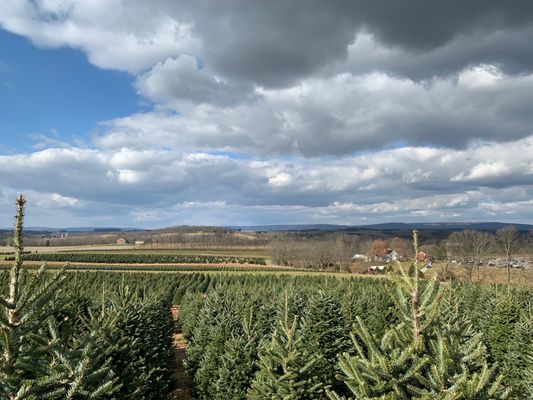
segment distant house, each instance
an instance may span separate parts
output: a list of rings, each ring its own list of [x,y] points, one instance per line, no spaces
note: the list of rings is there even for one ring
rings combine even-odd
[[[133,243],[136,245],[143,245],[145,242],[142,240],[137,240]]]
[[[361,254],[355,254],[350,258],[354,261],[361,261],[365,262],[369,261],[369,257],[365,255]]]
[[[117,238],[116,244],[119,245],[124,245],[128,243],[128,241],[124,238],[119,238],[118,240]]]
[[[389,248],[388,250],[387,248],[387,253],[385,261],[388,262],[397,262],[399,257],[397,252],[396,251]]]

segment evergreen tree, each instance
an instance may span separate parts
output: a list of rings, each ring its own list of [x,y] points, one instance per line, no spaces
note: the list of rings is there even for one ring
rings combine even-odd
[[[226,353],[225,343],[229,334],[224,325],[219,323],[210,329],[209,336],[209,340],[206,346],[201,350],[202,354],[200,364],[194,376],[195,387],[199,399],[211,400],[216,392],[216,383],[219,371],[220,364]]]
[[[528,398],[533,398],[533,356],[530,350],[525,358],[527,360],[526,369],[524,370],[524,374],[523,381],[520,386],[520,389],[524,395]]]
[[[491,310],[492,317],[490,326],[488,330],[488,343],[493,360],[501,366],[506,362],[511,343],[513,342],[513,337],[515,330],[515,326],[520,316],[516,299],[511,290],[506,289],[498,296],[495,308]]]
[[[515,326],[504,366],[504,370],[509,378],[510,383],[513,389],[513,398],[522,399],[533,398],[533,305],[530,304],[526,306],[520,319]]]
[[[237,400],[242,400],[246,399],[246,394],[257,369],[256,361],[259,342],[257,327],[253,318],[253,310],[251,309],[245,315],[243,321],[242,332],[234,334],[225,342],[224,349],[224,354],[221,360],[212,400],[224,400],[228,399]]]
[[[465,334],[471,329],[466,321],[453,320],[443,329],[439,316],[444,293],[435,280],[423,284],[418,273],[418,265],[415,257],[412,274],[406,273],[400,268],[401,276],[395,279],[396,292],[392,295],[400,322],[386,331],[381,337],[367,328],[359,317],[351,337],[355,348],[355,356],[345,353],[340,357],[341,378],[355,398],[376,399],[486,399],[504,398],[509,394],[501,389],[501,377],[494,378],[495,371],[488,366],[485,349],[481,341],[481,336]],[[344,398],[332,391],[328,391],[328,395],[332,400]],[[414,232],[415,255],[418,254],[416,230]]]
[[[303,346],[302,337],[298,328],[298,319],[296,315],[289,319],[289,302],[286,293],[283,315],[279,320],[270,342],[265,344],[259,354],[259,369],[254,378],[247,398],[251,400],[296,400],[312,398],[312,394],[319,393],[322,389],[322,385],[311,382],[307,376],[307,372],[316,363],[316,358],[311,357],[308,350]]]
[[[305,310],[302,322],[302,341],[304,346],[317,361],[309,369],[307,374],[312,382],[320,383],[324,387],[333,387],[338,391],[343,388],[335,378],[336,373],[340,372],[337,361],[337,356],[349,350],[349,329],[341,311],[341,306],[337,296],[331,292],[320,290],[315,294],[311,296]],[[325,394],[318,392],[316,397],[308,397],[322,399]]]
[[[20,399],[96,399],[109,394],[114,390],[114,380],[107,362],[97,350],[96,341],[97,332],[89,330],[85,335],[71,336],[66,342],[58,334],[58,323],[52,315],[54,301],[59,301],[56,295],[61,291],[64,274],[60,272],[50,279],[43,266],[23,284],[22,276],[24,247],[23,242],[23,223],[26,200],[21,194],[17,199],[17,212],[15,220],[13,243],[15,250],[14,262],[10,270],[8,294],[5,299],[0,299],[0,349],[2,356],[0,367],[0,397],[11,400]]]

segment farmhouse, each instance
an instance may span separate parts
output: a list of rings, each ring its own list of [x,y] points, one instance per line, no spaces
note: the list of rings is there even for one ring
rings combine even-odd
[[[354,261],[363,261],[365,262],[369,261],[369,257],[365,255],[361,254],[355,254],[350,258]]]
[[[116,244],[119,245],[124,245],[128,243],[128,241],[124,238],[119,238],[118,240],[117,238]]]
[[[398,253],[396,251],[389,248],[388,247],[385,261],[388,262],[393,262],[398,261],[399,255],[398,257]]]

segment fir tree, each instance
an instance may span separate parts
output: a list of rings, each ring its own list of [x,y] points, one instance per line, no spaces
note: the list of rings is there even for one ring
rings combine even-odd
[[[516,323],[504,365],[504,370],[509,377],[510,382],[513,389],[513,397],[518,399],[533,398],[533,304],[527,304],[519,321]]]
[[[228,399],[237,400],[244,400],[248,389],[257,369],[256,361],[259,343],[258,332],[253,316],[253,310],[251,309],[244,316],[242,327],[242,332],[234,334],[225,342],[224,349],[224,354],[221,360],[212,400],[224,400]]]
[[[212,399],[216,391],[215,387],[219,371],[220,364],[226,353],[225,345],[228,335],[226,328],[223,324],[218,324],[210,329],[209,340],[205,347],[202,349],[202,355],[200,364],[194,376],[195,388],[199,399]]]
[[[524,395],[528,398],[533,398],[533,355],[530,350],[525,358],[527,362],[527,366],[525,370],[524,369],[524,374],[523,381],[520,386],[520,389]]]
[[[310,298],[305,310],[302,322],[302,341],[305,348],[309,351],[311,356],[316,357],[316,361],[308,371],[309,379],[314,382],[319,383],[324,387],[329,387],[333,386],[337,391],[342,390],[342,386],[338,384],[335,378],[336,373],[340,372],[337,367],[337,356],[349,350],[349,329],[341,311],[341,306],[337,296],[330,292],[320,290]],[[308,397],[313,398],[322,399],[324,394],[319,392],[316,397]]]
[[[64,274],[60,272],[49,278],[43,266],[22,285],[22,276],[24,247],[23,242],[23,223],[26,200],[21,194],[17,199],[17,213],[15,219],[13,243],[15,250],[14,263],[10,270],[8,294],[5,299],[0,299],[0,349],[2,356],[0,367],[0,397],[11,400],[24,399],[98,399],[113,392],[115,382],[107,363],[95,348],[96,332],[90,331],[84,336],[70,337],[67,343],[58,336],[58,323],[52,316],[52,303],[57,300],[57,294],[61,289]]]
[[[492,317],[490,326],[488,330],[488,343],[491,354],[495,362],[502,366],[506,361],[510,346],[513,340],[513,335],[515,330],[515,326],[519,318],[519,312],[517,302],[513,292],[507,289],[498,296],[497,302],[495,308],[491,310]]]
[[[423,285],[418,272],[418,265],[415,257],[412,274],[406,273],[400,267],[401,277],[395,279],[396,291],[393,296],[400,323],[390,328],[380,337],[369,330],[358,317],[352,337],[356,355],[344,354],[340,357],[341,378],[355,398],[376,399],[469,399],[504,398],[509,394],[501,389],[501,377],[494,378],[495,371],[488,367],[485,350],[480,335],[465,335],[470,329],[466,321],[453,321],[448,324],[447,329],[442,329],[439,319],[443,293],[435,279]],[[344,398],[329,390],[327,395],[332,399]],[[418,254],[416,230],[414,236],[415,255]]]
[[[298,326],[298,316],[289,319],[289,302],[286,294],[283,316],[279,321],[270,342],[265,344],[259,355],[259,369],[254,378],[247,398],[251,400],[262,400],[266,399],[277,400],[297,400],[310,398],[315,393],[320,393],[322,385],[311,382],[307,376],[307,372],[316,363],[316,358],[311,357],[309,353],[302,344],[302,338]]]

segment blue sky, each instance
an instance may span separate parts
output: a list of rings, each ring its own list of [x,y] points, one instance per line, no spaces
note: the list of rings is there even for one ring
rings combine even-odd
[[[239,225],[309,223],[368,224],[391,221],[491,221],[533,223],[533,49],[529,39],[533,33],[533,4],[472,0],[466,9],[460,0],[453,0],[425,9],[391,0],[375,2],[344,0],[334,3],[317,0],[253,2],[246,0],[194,2],[179,0],[136,2],[124,0],[3,0],[0,4],[0,227],[11,225],[14,196],[24,192],[29,199],[28,224],[35,226],[90,226],[161,227],[175,225]]]
[[[132,76],[124,72],[101,69],[89,63],[85,54],[81,51],[68,48],[44,49],[37,48],[26,38],[0,30],[0,134],[2,146],[0,152],[5,154],[20,151],[30,151],[34,143],[33,134],[41,134],[60,141],[72,141],[76,139],[89,142],[91,132],[98,128],[98,122],[118,117],[126,116],[143,108],[141,100],[135,91]]]

